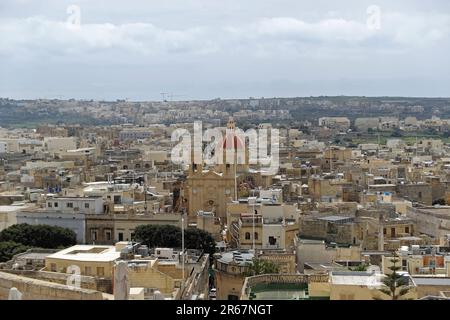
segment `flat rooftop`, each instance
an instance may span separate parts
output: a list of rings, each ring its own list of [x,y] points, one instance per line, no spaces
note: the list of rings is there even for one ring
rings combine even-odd
[[[221,254],[221,258],[219,260],[220,262],[225,263],[231,263],[233,262],[237,264],[243,266],[252,263],[252,258],[253,260],[254,255],[251,251],[241,250],[234,250],[236,251],[232,251],[226,252]]]
[[[333,222],[337,222],[350,221],[354,219],[353,217],[342,216],[334,215],[329,215],[331,216],[320,217],[316,219],[321,220],[323,220]]]
[[[17,257],[18,260],[46,260],[44,259],[53,253],[50,252],[31,252],[27,253],[24,253]]]
[[[30,208],[34,206],[34,204],[29,204],[27,205],[0,205],[0,212],[14,212],[22,210],[26,208]]]
[[[376,285],[382,285],[381,278],[374,273],[364,272],[350,271],[352,272],[333,272],[331,276],[331,283],[339,285],[357,285],[361,286]]]
[[[76,245],[69,248],[60,251],[50,255],[46,257],[49,259],[56,259],[78,261],[88,261],[107,262],[111,262],[117,260],[120,256],[120,252],[113,246],[89,245]]]
[[[427,285],[434,286],[450,286],[450,278],[446,277],[413,277],[414,281],[418,286],[422,285],[423,286]]]

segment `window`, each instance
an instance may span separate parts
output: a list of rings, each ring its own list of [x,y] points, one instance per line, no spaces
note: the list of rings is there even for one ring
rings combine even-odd
[[[250,233],[248,232],[245,233],[245,238],[246,240],[250,240]]]
[[[259,235],[258,237],[258,232],[255,232],[254,237],[255,240],[259,240],[258,239]]]
[[[51,263],[50,265],[50,269],[52,272],[56,272],[57,271],[57,267],[55,263]]]
[[[276,238],[272,236],[269,236],[269,245],[275,245],[276,243]]]
[[[92,275],[92,268],[90,266],[86,266],[85,269],[85,275]]]
[[[395,237],[395,228],[391,228],[391,237]]]
[[[409,227],[405,227],[405,233],[409,233]]]
[[[91,239],[92,241],[96,241],[97,239],[97,229],[91,229]]]
[[[111,230],[106,230],[105,233],[105,239],[106,241],[110,241],[111,239]]]
[[[119,241],[123,241],[123,239],[124,237],[122,232],[121,231],[118,235],[118,239]]]
[[[383,228],[383,234],[386,235],[386,228]]]
[[[52,203],[50,202],[48,202],[48,207],[52,208],[50,207],[52,207]]]
[[[54,205],[55,208],[58,207],[58,202],[55,202]]]
[[[422,192],[418,192],[418,196],[421,200],[422,196]]]
[[[70,202],[66,204],[67,208],[73,208],[73,203]]]
[[[90,205],[89,203],[85,203],[84,206],[84,208],[89,209]]]
[[[104,267],[97,267],[97,276],[104,276]]]
[[[135,234],[134,232],[131,232],[130,236],[131,240],[134,240]]]

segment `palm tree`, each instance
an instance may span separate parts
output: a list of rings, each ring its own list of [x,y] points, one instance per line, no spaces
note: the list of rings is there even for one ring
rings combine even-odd
[[[392,300],[399,300],[400,298],[408,293],[410,289],[409,285],[409,281],[408,277],[398,273],[401,268],[396,265],[398,261],[398,255],[394,251],[393,256],[390,260],[392,262],[392,266],[388,268],[393,272],[389,275],[386,275],[384,279],[382,280],[383,284],[383,288],[378,289],[383,293],[391,297]]]

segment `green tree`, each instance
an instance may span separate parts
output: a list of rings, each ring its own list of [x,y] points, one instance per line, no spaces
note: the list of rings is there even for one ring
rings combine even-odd
[[[248,263],[248,269],[244,274],[246,277],[265,274],[275,274],[279,273],[280,270],[278,265],[271,261],[259,259],[257,258],[253,258],[251,263]]]
[[[8,242],[0,242],[0,262],[5,262],[11,260],[14,255],[24,252],[30,248],[30,247],[26,246],[22,244],[10,241],[6,241]]]
[[[0,232],[0,242],[15,242],[25,246],[55,249],[70,246],[76,244],[76,236],[75,232],[69,229],[55,226],[45,225],[16,224]]]
[[[181,229],[175,226],[169,225],[140,225],[135,228],[135,240],[141,242],[146,245],[150,248],[161,247],[181,247]]]
[[[398,255],[395,252],[390,260],[392,262],[392,266],[388,268],[393,272],[390,274],[385,276],[383,280],[383,287],[379,290],[383,293],[391,297],[392,300],[399,300],[400,298],[408,293],[410,289],[409,285],[409,281],[408,277],[398,273],[401,268],[397,266],[399,259]]]
[[[350,267],[349,269],[353,271],[361,271],[359,272],[367,271],[367,266],[368,268],[367,264],[361,264],[357,266],[352,268]]]
[[[135,240],[141,242],[150,248],[163,247],[180,248],[182,244],[181,237],[181,229],[178,227],[170,225],[141,225],[136,227],[135,232]],[[215,253],[215,242],[211,234],[205,231],[195,228],[190,228],[185,231],[184,235],[185,241],[185,248],[190,249],[197,249],[202,250],[206,253],[211,254]]]
[[[391,136],[392,137],[402,137],[403,135],[402,131],[399,128],[395,128],[392,133]]]
[[[193,229],[187,229],[185,233],[185,244],[186,248],[190,248],[203,250],[206,253],[210,254],[214,254],[216,249],[216,244],[214,239],[210,233],[200,229],[195,228]]]

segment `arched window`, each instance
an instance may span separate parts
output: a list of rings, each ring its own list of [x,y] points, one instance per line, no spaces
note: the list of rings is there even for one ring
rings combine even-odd
[[[258,232],[255,232],[254,236],[255,240],[258,240]]]
[[[250,240],[250,233],[248,232],[245,233],[245,238],[246,240]]]

